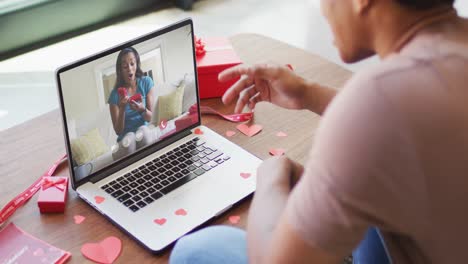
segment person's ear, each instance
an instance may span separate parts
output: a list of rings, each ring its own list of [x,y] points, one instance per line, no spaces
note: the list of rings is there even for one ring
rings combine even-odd
[[[365,14],[370,8],[374,3],[375,0],[352,0],[353,6],[353,8],[356,14],[361,15]]]

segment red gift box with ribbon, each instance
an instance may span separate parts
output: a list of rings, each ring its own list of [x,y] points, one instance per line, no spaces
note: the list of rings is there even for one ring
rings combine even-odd
[[[242,63],[240,59],[234,50],[228,39],[224,38],[205,38],[201,39],[195,38],[196,48],[196,59],[197,67],[200,98],[208,98],[221,97],[228,88],[238,80],[234,80],[223,83],[218,81],[218,74],[224,70],[231,67]]]
[[[43,177],[42,185],[40,191],[38,198],[38,206],[41,213],[61,213],[65,211],[65,206],[68,188],[68,177],[62,177],[56,176],[54,177]]]

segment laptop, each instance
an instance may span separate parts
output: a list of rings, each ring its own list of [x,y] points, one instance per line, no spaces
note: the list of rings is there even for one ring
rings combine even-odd
[[[193,25],[192,20],[186,19],[62,67],[55,71],[72,185],[78,196],[150,251],[158,253],[195,228],[226,211],[239,201],[253,193],[255,189],[255,172],[261,160],[207,127],[201,125]],[[252,177],[241,177],[250,173]]]

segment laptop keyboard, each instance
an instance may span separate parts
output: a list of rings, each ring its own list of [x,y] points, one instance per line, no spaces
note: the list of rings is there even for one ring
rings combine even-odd
[[[201,176],[206,172],[229,160],[230,157],[197,137],[154,159],[124,175],[101,187],[105,191],[115,198],[121,203],[132,211],[135,212],[197,177]]]

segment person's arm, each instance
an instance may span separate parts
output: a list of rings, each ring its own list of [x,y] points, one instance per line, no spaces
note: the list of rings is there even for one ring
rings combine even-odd
[[[303,173],[303,167],[299,164],[285,157],[276,157],[266,160],[259,168],[257,174],[257,188],[250,208],[247,229],[247,237],[249,261],[253,263],[338,263],[342,260],[344,256],[332,256],[317,247],[312,247],[297,234],[288,222],[284,212],[291,192]]]
[[[296,163],[285,157],[274,157],[263,162],[257,171],[257,186],[253,200],[250,208],[247,229],[247,234],[249,257],[252,262],[257,262],[263,259],[266,253],[268,243],[284,209],[291,189],[302,173],[303,169],[301,165]]]
[[[146,106],[142,115],[145,120],[145,121],[150,122],[152,118],[152,109],[154,102],[154,92],[153,92],[155,88],[153,86],[149,91],[146,96]]]
[[[336,95],[338,91],[336,89],[311,82],[307,81],[305,82],[304,103],[304,108],[316,113],[316,114],[321,115],[323,114],[330,103]]]
[[[122,133],[124,129],[125,115],[125,111],[124,107],[120,107],[117,105],[113,104],[109,104],[109,107],[114,130],[116,133],[118,135]]]

